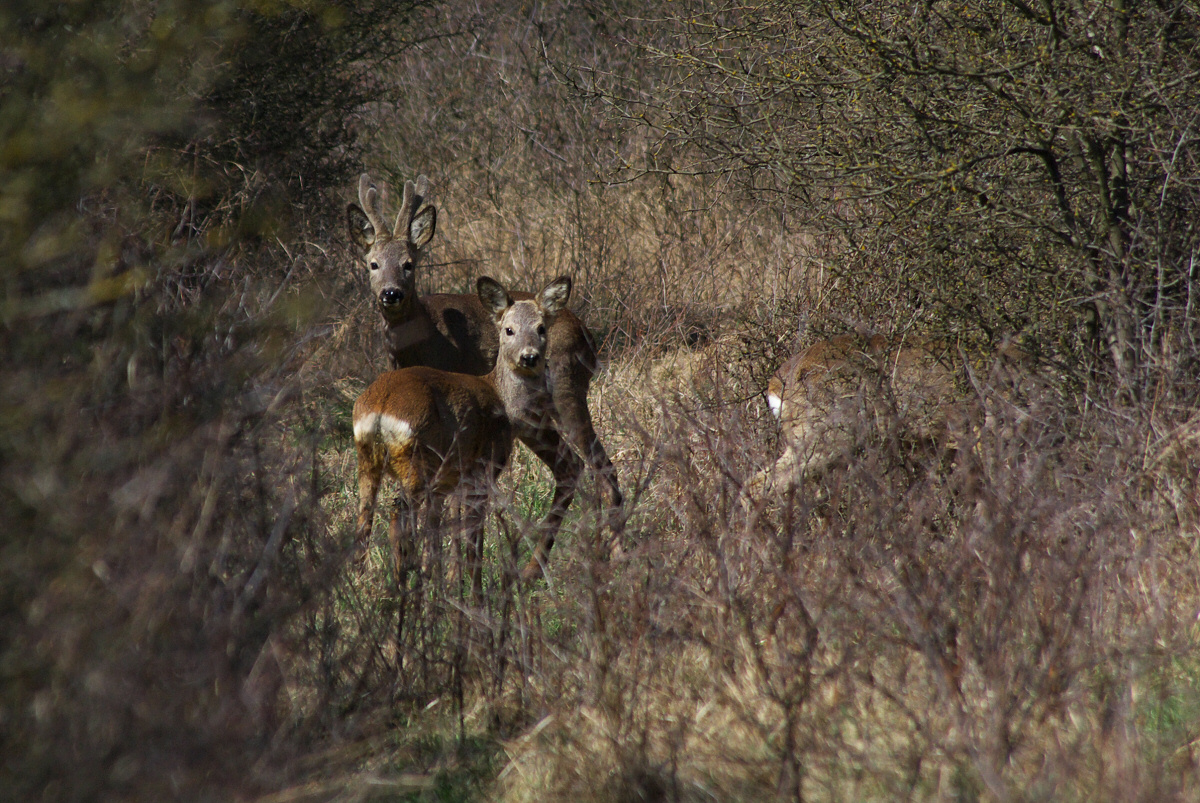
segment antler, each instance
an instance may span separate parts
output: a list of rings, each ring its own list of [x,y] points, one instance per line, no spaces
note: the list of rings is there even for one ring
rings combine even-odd
[[[421,210],[428,194],[428,180],[426,175],[420,175],[415,184],[410,180],[405,182],[402,204],[397,216],[394,227],[394,234],[396,238],[407,237],[409,226],[414,216]]]
[[[379,191],[371,182],[369,174],[364,173],[360,176],[358,191],[359,203],[376,233],[383,234],[386,230],[383,225],[383,216],[381,212],[381,199]]]

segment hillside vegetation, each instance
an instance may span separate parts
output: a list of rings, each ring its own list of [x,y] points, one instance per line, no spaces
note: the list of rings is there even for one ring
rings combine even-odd
[[[1200,14],[1193,3],[986,0],[978,3],[809,0],[494,3],[451,0],[73,0],[15,0],[0,14],[0,785],[14,800],[505,800],[509,801],[1194,800],[1200,797],[1200,312]],[[350,413],[355,397],[388,365],[376,306],[344,225],[362,171],[389,187],[393,211],[405,180],[428,175],[438,224],[417,283],[426,292],[472,292],[480,274],[532,292],[563,273],[574,278],[571,306],[595,335],[603,365],[591,387],[591,412],[625,494],[621,553],[610,560],[591,477],[580,489],[542,580],[515,583],[551,501],[550,473],[522,447],[491,501],[482,609],[470,599],[450,524],[419,543],[425,581],[396,587],[382,522],[363,566],[352,560],[357,493]],[[843,333],[938,345],[963,407],[953,442],[914,446],[877,421],[858,421],[851,460],[766,498],[750,491],[783,447],[762,395],[771,374],[801,347]]]

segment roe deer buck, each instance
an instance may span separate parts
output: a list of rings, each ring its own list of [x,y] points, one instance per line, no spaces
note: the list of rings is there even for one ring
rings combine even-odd
[[[844,335],[815,343],[792,357],[770,378],[766,397],[772,412],[779,421],[785,449],[773,466],[757,474],[747,485],[748,493],[783,493],[805,480],[816,478],[848,459],[871,430],[896,437],[905,444],[935,443],[945,438],[961,409],[955,376],[932,350],[917,345],[895,346],[879,336],[867,338],[855,335]]]
[[[416,269],[422,250],[435,234],[437,209],[427,201],[428,183],[424,176],[405,183],[401,207],[392,227],[385,225],[383,194],[364,173],[358,186],[359,203],[347,206],[347,223],[350,235],[369,270],[370,284],[383,319],[387,347],[393,367],[421,366],[475,375],[485,374],[495,363],[499,340],[490,314],[477,296],[448,294],[416,295]],[[593,339],[580,320],[568,310],[563,310],[548,328],[546,366],[554,413],[542,426],[523,429],[517,436],[551,469],[555,480],[554,496],[538,546],[522,574],[527,580],[539,576],[584,468],[576,449],[593,469],[613,543],[619,534],[622,497],[615,470],[595,432],[587,400],[590,383],[598,365]],[[513,291],[512,298],[527,301],[532,295]]]
[[[414,366],[388,372],[379,377],[358,397],[352,414],[359,475],[358,549],[364,550],[370,535],[378,492],[385,473],[398,481],[402,489],[390,526],[390,546],[399,584],[413,567],[415,533],[403,531],[408,509],[424,505],[429,525],[436,525],[444,496],[461,487],[467,500],[465,569],[470,571],[473,592],[478,600],[482,595],[482,534],[486,494],[509,459],[514,437],[538,430],[552,414],[552,401],[545,381],[547,332],[570,296],[571,280],[563,276],[547,285],[535,299],[515,301],[500,284],[487,277],[478,279],[478,292],[499,333],[498,357],[494,369],[483,377]]]

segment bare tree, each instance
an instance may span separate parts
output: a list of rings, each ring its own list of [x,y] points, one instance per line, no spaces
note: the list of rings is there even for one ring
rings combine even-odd
[[[1017,331],[1038,336],[1047,347],[1079,351],[1098,347],[1120,390],[1135,399],[1182,364],[1163,353],[1194,352],[1199,334],[1192,322],[1200,235],[1192,219],[1200,194],[1196,132],[1200,123],[1200,15],[1191,3],[1144,5],[1063,0],[1031,5],[1017,1],[980,4],[812,2],[796,4],[768,0],[747,5],[704,1],[663,6],[668,22],[630,43],[671,71],[671,83],[644,84],[628,74],[592,72],[580,85],[657,139],[640,170],[733,174],[763,197],[802,206],[810,226],[844,237],[847,298],[895,299],[929,326],[991,339]]]

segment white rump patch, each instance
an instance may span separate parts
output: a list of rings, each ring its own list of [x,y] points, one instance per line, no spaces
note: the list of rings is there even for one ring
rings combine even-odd
[[[767,394],[767,401],[772,414],[778,419],[781,417],[782,401],[780,397],[774,394]]]
[[[408,422],[385,413],[369,413],[354,422],[354,436],[356,442],[361,443],[376,439],[386,442],[393,442],[404,443],[413,439],[414,431]]]

